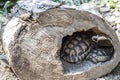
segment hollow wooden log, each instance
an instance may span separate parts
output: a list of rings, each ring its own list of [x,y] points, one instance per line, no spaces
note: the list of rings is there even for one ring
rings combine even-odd
[[[119,43],[118,39],[115,33],[109,25],[101,18],[97,16],[85,11],[81,11],[66,9],[67,10],[57,9],[51,9],[44,12],[40,13],[39,14],[39,15],[35,21],[32,21],[31,19],[24,21],[23,21],[19,18],[16,17],[12,18],[6,26],[4,30],[3,36],[2,41],[3,39],[3,47],[5,52],[6,52],[10,65],[18,77],[22,80],[88,80],[95,79],[112,71],[117,65],[120,59],[120,48],[118,43]],[[71,36],[74,32],[88,31],[86,30],[91,30],[95,32],[99,35],[103,35],[109,37],[113,46],[115,51],[111,59],[112,60],[107,61],[103,63],[94,64],[89,62],[88,64],[83,62],[82,62],[78,68],[75,72],[71,72],[67,74],[65,74],[65,69],[63,64],[60,58],[60,51],[63,37],[67,36],[67,35]],[[74,67],[75,66],[71,67],[74,68]]]

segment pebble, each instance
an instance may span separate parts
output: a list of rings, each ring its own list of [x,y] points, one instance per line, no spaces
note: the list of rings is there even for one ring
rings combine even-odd
[[[112,13],[117,17],[120,16],[120,11],[116,11]]]
[[[105,19],[109,22],[114,22],[116,18],[115,16],[106,16]]]
[[[106,80],[103,78],[97,78],[99,79],[95,79],[98,80]]]
[[[116,17],[115,22],[115,23],[120,24],[120,17]],[[119,26],[119,28],[120,28],[120,27]]]
[[[118,2],[116,6],[118,8],[120,8],[120,2]]]
[[[116,25],[117,31],[116,30],[117,35],[119,35],[120,37],[120,24],[118,24]]]
[[[108,16],[112,16],[112,13],[110,11],[109,13],[105,13],[104,16],[107,17]]]
[[[88,3],[85,3],[78,7],[79,9],[80,10],[87,10],[94,9],[94,5],[92,5]]]
[[[99,8],[106,6],[104,5],[106,4],[101,4],[96,6]]]
[[[114,0],[114,2],[118,2],[120,0]]]
[[[101,7],[100,10],[101,12],[105,13],[110,11],[110,9],[106,7]]]

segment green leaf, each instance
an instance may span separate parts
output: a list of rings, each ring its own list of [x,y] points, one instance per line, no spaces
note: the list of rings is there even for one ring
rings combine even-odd
[[[71,6],[69,5],[74,5],[73,1],[71,0],[65,0],[65,4]]]
[[[11,6],[15,4],[10,1],[7,1],[4,6],[3,9],[6,9]]]
[[[74,5],[79,6],[81,4],[80,1],[81,0],[73,0]]]
[[[4,14],[0,14],[0,22],[3,22],[5,19],[6,18],[2,15]]]
[[[57,2],[61,2],[63,0],[53,0],[51,1]]]

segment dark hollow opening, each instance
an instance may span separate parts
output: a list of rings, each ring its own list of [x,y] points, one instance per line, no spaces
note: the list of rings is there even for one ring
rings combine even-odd
[[[60,60],[61,60],[63,64],[65,74],[66,73],[72,73],[70,72],[75,73],[73,72],[84,70],[84,69],[80,67],[82,67],[90,65],[95,65],[99,63],[103,63],[109,61],[113,56],[114,52],[114,48],[111,42],[111,39],[107,37],[104,35],[99,34],[95,32],[91,29],[87,31],[75,32],[71,35],[68,35],[63,38],[62,42],[62,46],[60,50]]]

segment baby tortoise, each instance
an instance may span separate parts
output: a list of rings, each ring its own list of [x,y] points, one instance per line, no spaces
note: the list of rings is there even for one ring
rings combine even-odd
[[[86,35],[77,33],[73,34],[73,35],[68,37],[68,39],[64,40],[62,46],[60,53],[60,58],[65,61],[71,63],[76,63],[82,61],[84,58],[85,60],[85,58],[88,54],[88,53],[90,50],[90,44],[89,40]]]
[[[110,60],[112,56],[109,54],[111,53],[109,53],[105,50],[104,49],[96,48],[97,49],[93,49],[91,50],[86,58],[86,59],[91,61],[96,64],[96,63],[100,62],[104,62]]]
[[[107,38],[103,36],[91,36],[91,37],[88,35],[87,34],[78,32],[79,33],[75,33],[71,36],[69,36],[63,40],[62,47],[60,51],[60,58],[65,61],[71,63],[75,63],[79,62],[83,60],[87,60],[91,61],[96,64],[96,63],[101,62],[105,62],[109,60],[110,60],[113,55],[114,49],[112,44],[110,40],[110,39]]]
[[[111,39],[107,39],[109,38],[102,36],[100,36],[96,35],[98,36],[93,36],[92,39],[94,42],[91,50],[86,58],[88,60],[92,61],[93,63],[104,62],[110,60],[113,55],[114,49],[112,44],[110,40]]]

